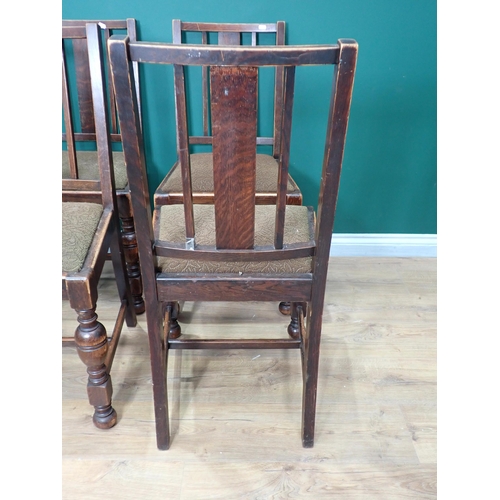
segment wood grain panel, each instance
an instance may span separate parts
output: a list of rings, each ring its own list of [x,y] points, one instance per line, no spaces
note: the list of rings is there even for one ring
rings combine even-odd
[[[87,133],[91,133],[95,132],[95,123],[93,110],[88,53],[86,39],[74,39],[73,43],[74,59],[77,77],[77,86],[79,107],[81,127],[81,132]]]
[[[254,206],[256,174],[257,90],[257,68],[213,67],[210,72],[211,84],[211,104],[213,143],[214,197],[216,228],[216,247],[223,249],[252,249],[254,244],[254,228],[255,210]]]

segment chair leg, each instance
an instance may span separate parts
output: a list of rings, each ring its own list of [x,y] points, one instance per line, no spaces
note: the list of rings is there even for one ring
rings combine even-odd
[[[302,416],[302,439],[303,447],[311,449],[314,445],[314,439],[316,408],[317,386],[319,366],[319,351],[322,321],[322,312],[312,307],[308,307],[306,333],[304,341],[303,360],[303,393]]]
[[[162,309],[160,304],[152,299],[147,306],[146,318],[147,320],[150,351],[150,358],[152,374],[155,421],[157,444],[158,449],[163,450],[167,450],[170,445],[170,437],[168,407],[166,378],[167,374],[168,343],[164,334],[162,322]],[[165,329],[171,326],[166,324]]]
[[[142,279],[141,275],[134,221],[133,217],[120,215],[120,217],[122,228],[122,241],[128,277],[130,285],[136,314],[142,314],[145,310],[144,300],[142,295],[143,291]]]
[[[117,414],[111,404],[112,392],[112,387],[111,378],[104,363],[108,349],[108,342],[105,328],[97,319],[97,315],[94,307],[93,309],[77,311],[79,325],[75,332],[75,341],[79,357],[87,367],[88,379],[87,390],[90,404],[95,407],[95,412],[93,416],[93,421],[95,426],[101,429],[108,429],[114,426],[117,421]]]

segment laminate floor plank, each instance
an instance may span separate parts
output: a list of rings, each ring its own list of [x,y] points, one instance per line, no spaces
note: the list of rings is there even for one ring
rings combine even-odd
[[[436,499],[437,407],[436,259],[370,258],[333,258],[329,267],[320,357],[315,446],[311,449],[302,448],[300,439],[302,378],[299,352],[266,350],[174,351],[170,353],[167,377],[172,436],[171,450],[159,451],[156,446],[149,353],[145,316],[140,316],[137,328],[124,327],[112,368],[113,404],[118,414],[118,424],[105,432],[94,427],[86,393],[87,375],[74,347],[62,348],[62,425],[63,499],[213,499],[329,498],[336,495],[343,499]],[[276,303],[203,303],[184,302],[180,320],[185,337],[287,338],[286,327],[289,320],[278,312]],[[118,310],[117,294],[111,266],[107,264],[99,287],[98,316],[110,332]],[[76,315],[65,301],[62,306],[62,336],[72,336],[76,325]]]

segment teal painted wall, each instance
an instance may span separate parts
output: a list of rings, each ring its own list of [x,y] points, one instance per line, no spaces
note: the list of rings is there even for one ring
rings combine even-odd
[[[360,48],[335,225],[335,233],[436,233],[436,169],[437,144],[436,109],[436,0],[308,0],[253,0],[249,2],[229,2],[222,0],[174,0],[162,2],[157,0],[63,0],[62,13],[64,19],[115,19],[133,17],[137,19],[139,40],[171,42],[171,20],[176,17],[186,21],[263,22],[287,21],[287,44],[334,43],[341,37],[357,39]],[[290,171],[304,192],[305,204],[316,206],[325,132],[322,122],[326,115],[326,108],[311,106],[308,96],[328,91],[323,82],[321,68],[316,68],[317,73],[307,77],[298,77],[297,85],[300,89],[296,95]],[[146,152],[152,191],[175,158],[175,142],[165,143],[158,138],[158,128],[165,124],[173,126],[173,79],[161,83],[156,68],[146,68],[142,75]],[[156,111],[147,96],[159,92],[164,95],[166,109],[172,109],[171,117]]]

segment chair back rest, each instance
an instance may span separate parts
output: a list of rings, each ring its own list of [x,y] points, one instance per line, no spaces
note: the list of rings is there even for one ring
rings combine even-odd
[[[107,98],[105,87],[105,77],[100,28],[96,23],[88,23],[84,26],[62,26],[62,97],[64,120],[66,128],[66,133],[62,140],[66,139],[71,173],[71,179],[63,179],[63,200],[65,190],[91,189],[100,192],[103,206],[115,206],[114,179],[114,173],[112,167],[112,159]],[[87,58],[85,66],[88,73],[88,82],[90,89],[87,106],[92,108],[92,123],[88,122],[88,127],[93,129],[92,136],[96,144],[100,180],[96,181],[79,179],[76,160],[76,135],[73,126],[72,88],[70,84],[70,67],[67,60],[67,53],[68,45],[67,40],[81,48],[85,46],[84,52]],[[77,73],[85,61],[81,60],[82,64],[72,67]]]
[[[63,74],[63,97],[65,91],[71,98],[65,103],[63,99],[64,115],[64,131],[61,138],[67,145],[68,150],[75,149],[77,143],[88,143],[91,148],[96,140],[96,131],[90,74],[87,40],[84,38],[63,36],[63,63],[66,67],[66,75],[72,77],[71,81],[65,80]],[[69,33],[71,29],[84,29],[88,23],[97,23],[100,28],[100,34],[99,41],[102,47],[102,53],[107,54],[107,42],[111,35],[125,32],[131,40],[136,40],[136,21],[132,18],[124,20],[62,20],[63,32]],[[108,119],[111,140],[116,143],[121,141],[116,111],[116,101],[111,79],[106,76],[110,73],[108,59],[105,55],[104,86],[106,97],[106,104],[109,108]],[[70,176],[73,180],[78,178],[78,167],[76,155],[70,155]],[[134,63],[134,67],[136,87],[139,109],[140,107],[140,94],[138,68],[138,64]],[[97,184],[91,181],[87,181],[87,189],[96,188]],[[82,184],[82,189],[86,188]]]
[[[179,159],[182,173],[186,234],[186,244],[183,248],[172,246],[163,249],[161,254],[195,259],[218,260],[276,260],[322,255],[323,263],[327,262],[338,190],[357,55],[357,43],[352,40],[340,40],[337,45],[267,47],[247,47],[180,45],[128,41],[125,37],[111,37],[109,50],[121,129],[135,216],[142,211],[141,222],[151,225],[150,218],[146,168],[133,88],[133,75],[130,70],[130,62],[174,64],[176,86],[175,90],[177,115],[184,124],[177,129]],[[282,129],[290,130],[292,121],[292,110],[296,67],[308,65],[335,65],[318,206],[318,220],[313,241],[292,245],[283,245],[287,175],[290,146],[290,133],[286,133],[280,147],[274,243],[270,248],[259,248],[254,246],[255,194],[257,67],[280,66],[284,68],[283,109],[281,117]],[[210,66],[211,109],[213,132],[214,196],[216,227],[216,248],[202,248],[196,245],[187,128],[186,96],[184,78],[184,68],[191,65]],[[151,232],[150,236],[158,254],[159,246]]]
[[[220,23],[198,22],[184,22],[176,18],[172,22],[172,28],[173,44],[179,44],[184,43],[188,33],[201,33],[201,45],[208,45],[212,43],[211,34],[217,34],[217,45],[243,45],[245,40],[244,34],[250,35],[250,46],[257,46],[259,42],[259,34],[274,34],[276,46],[285,45],[285,21],[280,21],[273,23]],[[269,137],[260,136],[255,138],[258,145],[273,146],[273,156],[277,157],[279,151],[281,137],[280,120],[282,111],[283,91],[283,67],[278,65],[275,69],[273,135]],[[209,67],[202,66],[202,75],[203,136],[189,136],[189,144],[211,144],[210,102]]]

